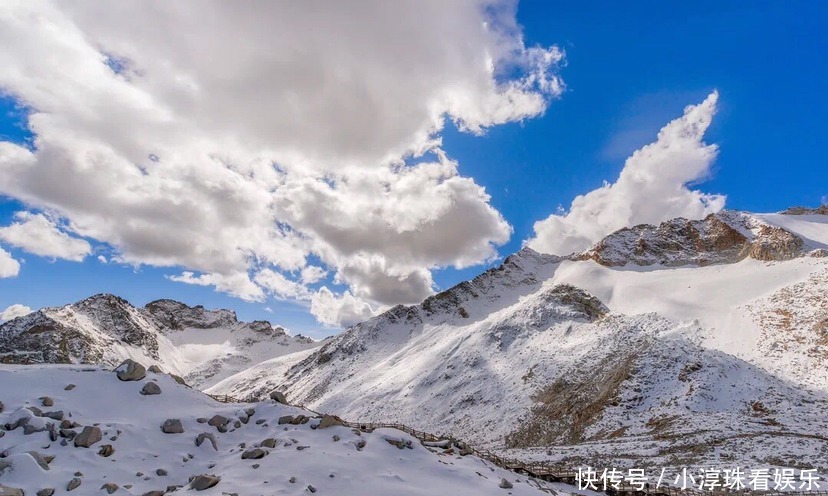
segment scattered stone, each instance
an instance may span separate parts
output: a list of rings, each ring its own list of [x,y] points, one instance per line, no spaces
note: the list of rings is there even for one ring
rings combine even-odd
[[[77,434],[77,432],[73,430],[69,429],[60,429],[59,432],[60,437],[65,438],[70,440],[74,439]]]
[[[80,486],[82,482],[80,478],[74,477],[67,485],[66,491],[71,491],[75,489]]]
[[[314,486],[310,485],[308,485],[307,488],[308,491],[312,493],[315,493],[317,490]]]
[[[168,419],[162,424],[161,428],[162,432],[169,434],[175,434],[184,432],[183,425],[179,419]]]
[[[81,447],[88,448],[98,442],[102,439],[102,434],[100,428],[92,426],[85,426],[80,434],[74,437],[74,443],[75,447]]]
[[[311,446],[303,445],[301,446],[297,446],[296,449],[300,451],[304,451],[303,450],[308,448]]]
[[[259,419],[254,422],[258,425],[260,425],[266,422],[266,420],[264,419]]]
[[[332,438],[334,442],[336,442],[340,441],[341,437],[337,435],[333,435]]]
[[[158,490],[154,490],[152,491],[146,492],[141,496],[164,496],[165,492],[165,491]]]
[[[122,381],[138,381],[143,379],[146,375],[146,368],[139,363],[131,359],[127,359],[122,362],[115,370],[118,378]]]
[[[64,389],[66,391],[70,391],[72,390],[77,386],[73,384],[68,384]]]
[[[100,490],[105,490],[108,494],[112,494],[117,491],[119,488],[118,484],[112,483],[106,483],[101,486]]]
[[[46,488],[39,490],[36,494],[36,496],[53,496],[55,492],[56,491],[52,488]]]
[[[207,423],[207,419],[203,417],[199,417],[197,420],[197,422],[203,424],[203,423]]]
[[[253,448],[243,452],[241,458],[244,459],[260,459],[264,457],[267,453],[263,449],[259,448]]]
[[[513,488],[513,485],[509,481],[504,478],[502,478],[500,482],[499,487],[503,489],[509,489]]]
[[[269,394],[271,400],[272,399],[278,403],[279,403],[287,405],[289,404],[286,399],[285,395],[281,392],[279,391],[274,391]]]
[[[276,447],[276,439],[272,438],[268,438],[264,440],[260,443],[261,448],[262,447],[270,448],[272,449]]]
[[[211,433],[201,433],[196,437],[195,442],[196,446],[200,446],[205,440],[209,440],[214,450],[218,450],[217,446],[217,442],[215,436]]]
[[[241,449],[245,449],[246,447],[246,443],[243,442],[238,445],[238,447]]]
[[[255,412],[255,408],[251,407],[246,409],[245,412],[248,417],[250,417],[254,416]]]
[[[141,472],[137,472],[136,475],[136,477],[142,477],[144,474]]]
[[[74,473],[74,476],[78,477],[82,477],[83,475],[83,473],[79,471],[78,471]]]
[[[115,451],[114,447],[110,444],[106,444],[101,447],[98,453],[98,455],[102,456],[103,457],[108,457],[112,455]]]
[[[65,419],[61,421],[60,426],[61,429],[69,429],[73,428],[77,426],[74,422],[67,419]]]
[[[214,475],[203,474],[196,476],[191,480],[190,485],[191,488],[197,491],[205,490],[215,486],[220,482],[220,478]]]
[[[161,476],[167,476],[168,474],[166,470],[162,468],[160,468],[156,470],[156,475]]]
[[[46,412],[41,415],[43,417],[50,418],[57,421],[62,421],[64,417],[64,412],[60,410],[56,411],[52,411]]]
[[[146,395],[156,395],[161,394],[161,389],[159,385],[154,382],[150,381],[145,384],[139,394]]]
[[[171,373],[169,374],[168,374],[174,381],[181,385],[183,385],[189,387],[186,382],[183,378],[177,375]]]
[[[278,423],[279,425],[286,424],[292,424],[294,419],[294,416],[290,415],[284,415],[286,416],[282,416],[278,419]]]
[[[368,443],[364,439],[360,439],[357,441],[353,441],[353,443],[358,451],[361,451],[367,444]]]
[[[43,470],[50,470],[48,463],[40,453],[36,451],[29,451],[27,452]]]
[[[41,409],[35,406],[26,406],[25,408],[31,411],[35,416],[40,417],[44,414],[43,413]]]
[[[342,420],[337,417],[330,415],[325,414],[322,418],[318,425],[318,428],[321,429],[327,428],[335,426],[343,426],[344,424]]]
[[[260,466],[260,464],[256,463],[258,464],[253,464],[252,467],[254,469],[258,469]]]
[[[241,427],[241,422],[238,420],[236,420],[233,425],[235,429],[236,428],[237,429]]]
[[[297,477],[293,476],[291,478],[290,476],[289,482],[292,483],[296,483],[296,478]]]
[[[215,415],[206,423],[209,425],[218,428],[225,427],[229,420],[225,417],[221,415]]]
[[[408,440],[386,436],[382,438],[390,444],[400,449],[404,449],[406,448],[413,449],[412,442]]]
[[[54,403],[53,399],[47,396],[46,396],[39,398],[41,402],[41,405],[45,407],[50,407],[54,405]]]
[[[162,374],[163,372],[161,368],[158,365],[154,364],[147,369],[148,372],[156,374]]]

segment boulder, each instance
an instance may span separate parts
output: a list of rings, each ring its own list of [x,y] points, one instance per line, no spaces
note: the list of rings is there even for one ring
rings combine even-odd
[[[113,483],[106,483],[101,486],[100,490],[105,490],[108,494],[112,494],[118,491],[119,487],[117,484]]]
[[[27,453],[31,456],[40,467],[44,470],[50,470],[47,460],[39,452],[35,451],[28,451]]]
[[[142,496],[164,496],[165,492],[166,491],[156,490],[152,490],[154,491],[149,491],[142,494]]]
[[[72,479],[71,479],[67,486],[66,491],[71,491],[75,489],[80,486],[82,482],[80,478],[76,477]]]
[[[77,386],[73,384],[68,384],[64,389],[66,391],[70,391],[72,390]]]
[[[139,394],[146,395],[156,395],[161,394],[161,389],[159,385],[154,382],[150,381],[145,384]]]
[[[502,478],[500,482],[499,487],[505,489],[509,489],[513,488],[513,485],[509,481],[504,478]]]
[[[190,487],[196,491],[200,491],[208,489],[215,486],[220,482],[220,478],[214,475],[203,474],[203,475],[194,476],[190,482]]]
[[[317,427],[317,428],[321,429],[336,426],[343,426],[344,422],[337,417],[330,415],[325,414],[320,422]]]
[[[165,469],[161,468],[160,468],[156,470],[156,475],[159,476],[167,476],[168,474],[168,473]]]
[[[294,416],[290,415],[284,415],[286,416],[282,416],[278,419],[278,423],[279,425],[286,424],[291,424],[294,418]]]
[[[64,412],[61,410],[56,410],[58,411],[54,411],[44,412],[41,416],[43,417],[50,418],[57,421],[62,421],[64,417]]]
[[[154,364],[147,369],[149,371],[148,372],[156,374],[162,374],[163,372],[161,368],[158,365]]]
[[[162,432],[169,434],[175,434],[184,432],[183,425],[179,419],[168,419],[162,424],[161,428]]]
[[[272,438],[267,438],[260,443],[260,446],[272,449],[276,447],[276,439]]]
[[[229,420],[229,419],[221,415],[215,415],[208,420],[207,424],[217,428],[221,427],[225,427]]]
[[[126,359],[115,370],[118,378],[122,381],[138,381],[143,379],[146,375],[146,368],[141,364],[130,359]]]
[[[47,396],[46,396],[39,398],[41,402],[41,405],[45,407],[50,407],[54,405],[54,403],[53,399]]]
[[[55,492],[56,491],[52,488],[46,488],[39,490],[36,494],[36,496],[53,496]]]
[[[196,447],[200,446],[205,440],[209,440],[213,448],[213,449],[217,451],[217,442],[215,436],[211,433],[201,433],[196,437],[195,441]]]
[[[112,455],[115,451],[114,447],[110,444],[106,444],[101,447],[98,453],[98,455],[102,456],[103,457],[108,457]]]
[[[289,404],[286,399],[285,395],[282,392],[278,391],[272,391],[269,396],[270,398],[278,403],[285,404],[285,405]]]
[[[85,426],[80,434],[79,434],[74,437],[74,443],[75,447],[81,447],[88,448],[98,442],[102,439],[102,433],[100,428],[92,426]]]
[[[253,448],[243,452],[241,458],[244,459],[260,459],[267,455],[267,452],[260,448]]]
[[[24,492],[22,489],[16,488],[11,487],[0,484],[0,496],[24,496]]]

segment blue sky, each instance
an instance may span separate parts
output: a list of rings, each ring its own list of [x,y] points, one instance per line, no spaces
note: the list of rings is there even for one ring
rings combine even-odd
[[[533,233],[533,223],[555,212],[558,206],[568,207],[573,198],[615,180],[631,152],[654,141],[659,128],[681,115],[685,106],[702,102],[714,89],[719,91],[719,110],[704,139],[721,147],[710,177],[694,188],[727,195],[727,208],[772,212],[793,205],[818,205],[828,194],[828,174],[824,156],[825,137],[828,131],[828,66],[824,63],[828,42],[828,5],[822,2],[710,2],[685,3],[637,2],[633,5],[614,2],[574,3],[523,1],[516,14],[527,46],[558,46],[566,52],[565,66],[559,70],[567,89],[551,101],[542,116],[491,127],[482,137],[459,131],[451,124],[442,132],[443,150],[458,163],[460,175],[471,177],[491,195],[490,205],[500,212],[514,230],[509,241],[497,249],[501,257],[518,250]],[[166,277],[181,271],[173,268],[100,263],[93,254],[80,263],[40,257],[0,244],[23,264],[18,276],[0,280],[0,310],[16,302],[34,308],[67,303],[100,292],[113,292],[139,305],[157,298],[174,298],[192,304],[235,309],[242,319],[265,319],[317,337],[334,332],[334,328],[320,325],[307,309],[307,304],[269,298],[262,302],[246,302],[208,287],[173,282]],[[4,141],[23,142],[31,138],[13,96],[0,101],[0,134]],[[458,270],[451,268],[433,271],[434,283],[441,289],[473,276],[497,261]],[[26,207],[19,200],[0,196],[0,226],[11,224],[14,213]],[[328,279],[320,283],[343,289]]]

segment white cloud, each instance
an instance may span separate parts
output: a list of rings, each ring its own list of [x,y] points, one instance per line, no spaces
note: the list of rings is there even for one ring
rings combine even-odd
[[[303,285],[289,279],[282,274],[269,269],[265,269],[257,273],[254,278],[254,282],[269,293],[279,299],[286,300],[310,300],[310,293]]]
[[[14,319],[14,318],[26,315],[32,312],[33,310],[27,306],[20,304],[12,304],[0,313],[0,323]]]
[[[311,312],[318,321],[329,326],[350,326],[365,320],[374,315],[374,310],[368,303],[346,291],[338,297],[326,287],[323,287],[313,295],[311,303]]]
[[[677,217],[697,219],[724,208],[725,197],[689,189],[688,185],[706,179],[710,173],[710,168],[717,154],[717,146],[703,143],[703,137],[716,111],[718,94],[714,91],[701,104],[686,107],[683,116],[672,121],[660,130],[657,141],[638,150],[628,159],[617,181],[575,198],[568,212],[554,215],[534,224],[535,236],[527,244],[535,250],[562,255],[586,249],[607,235],[621,228],[644,223],[655,224]]]
[[[34,214],[30,212],[21,211],[15,214],[15,222],[8,226],[0,227],[0,239],[14,246],[36,255],[47,257],[63,259],[74,261],[82,261],[92,250],[90,244],[85,240],[73,237],[60,229],[53,221],[42,214]]]
[[[43,1],[16,3],[0,12],[0,87],[34,109],[28,120],[37,140],[35,150],[0,142],[0,192],[45,211],[54,212],[82,236],[111,244],[118,262],[184,267],[190,274],[173,280],[215,286],[248,298],[259,298],[248,275],[268,268],[300,283],[310,254],[315,256],[359,297],[385,302],[398,297],[411,302],[431,293],[430,269],[446,266],[465,267],[493,257],[512,231],[479,185],[457,173],[457,164],[440,154],[440,133],[447,119],[473,134],[492,126],[540,115],[563,88],[556,71],[563,55],[557,48],[526,47],[516,21],[514,0],[260,3],[241,9],[222,1],[68,3]],[[405,286],[395,297],[384,289],[391,279]],[[422,152],[437,152],[438,160],[424,160]]]
[[[302,283],[307,284],[312,284],[317,282],[321,280],[328,275],[328,271],[318,266],[308,265],[301,270],[300,279]]]
[[[195,275],[193,272],[185,271],[179,275],[166,276],[173,281],[202,286],[213,286],[219,291],[231,294],[240,298],[246,301],[261,301],[265,298],[262,289],[251,281],[247,274],[240,273],[227,276],[219,274],[205,274]]]
[[[0,248],[0,278],[5,278],[16,277],[19,273],[20,267],[20,263],[12,257],[13,256],[2,248]]]

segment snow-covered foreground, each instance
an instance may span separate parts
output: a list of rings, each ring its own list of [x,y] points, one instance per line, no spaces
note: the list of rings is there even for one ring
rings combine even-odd
[[[66,494],[68,485],[80,483],[70,494],[107,494],[106,484],[118,485],[114,494],[162,494],[179,486],[178,492],[196,492],[190,486],[191,477],[202,475],[215,476],[221,481],[198,494],[276,495],[323,494],[340,496],[357,495],[511,494],[516,495],[541,494],[554,487],[558,492],[573,492],[571,487],[539,483],[496,467],[478,458],[433,452],[400,431],[385,429],[363,434],[343,426],[316,428],[321,420],[314,418],[303,424],[278,424],[281,416],[315,415],[299,408],[270,401],[248,404],[220,404],[202,393],[179,384],[168,375],[149,373],[142,380],[122,381],[111,371],[96,366],[48,365],[0,365],[0,424],[11,428],[23,418],[22,426],[0,432],[0,495],[4,488],[20,488],[29,496],[51,487],[55,494]],[[91,431],[99,427],[102,437],[88,448],[74,446],[84,430]],[[163,433],[162,426],[169,419],[180,420],[182,433]],[[225,429],[199,422],[212,419],[217,414],[228,419]],[[160,386],[160,394],[140,394],[150,382]],[[216,440],[216,450],[208,438],[196,447],[196,438],[206,432]],[[409,442],[411,447],[399,448],[387,440]],[[266,456],[243,459],[243,453],[258,455],[257,446]],[[193,482],[208,485],[216,480],[206,477]],[[500,488],[504,478],[514,487]]]

